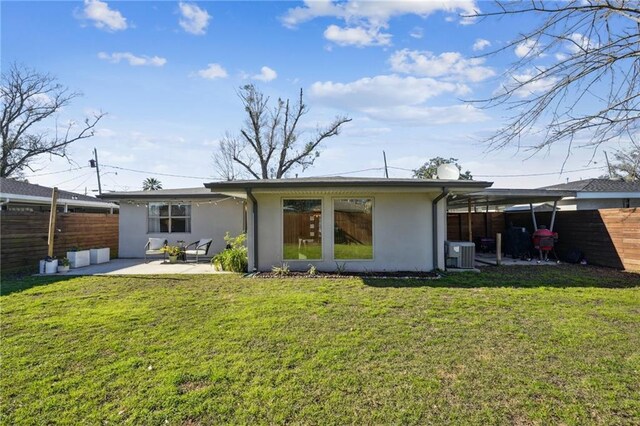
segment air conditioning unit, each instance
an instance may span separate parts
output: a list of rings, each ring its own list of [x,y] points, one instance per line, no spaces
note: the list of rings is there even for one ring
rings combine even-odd
[[[475,249],[475,245],[473,242],[445,241],[445,247],[446,267],[449,267],[465,269],[474,269]]]

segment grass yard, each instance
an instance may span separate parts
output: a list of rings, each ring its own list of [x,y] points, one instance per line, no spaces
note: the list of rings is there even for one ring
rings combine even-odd
[[[368,424],[528,424],[605,425],[640,424],[640,276],[589,267],[546,267],[488,268],[481,274],[453,274],[436,281],[406,281],[355,279],[246,279],[236,276],[171,276],[34,278],[2,282],[2,330],[1,423],[7,425],[32,424],[107,424],[184,425],[229,423]]]

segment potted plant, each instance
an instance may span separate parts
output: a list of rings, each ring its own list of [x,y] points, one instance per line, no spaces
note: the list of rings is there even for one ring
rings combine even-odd
[[[163,248],[163,251],[168,254],[169,259],[169,263],[177,263],[178,256],[182,253],[182,248],[178,246],[172,246],[168,245]]]
[[[59,273],[61,273],[68,272],[70,267],[70,262],[68,258],[64,257],[58,262],[57,271]]]
[[[51,257],[47,256],[45,259],[45,274],[52,274],[57,272],[58,263],[58,259],[54,258],[56,257]]]
[[[67,257],[69,260],[71,268],[78,268],[90,265],[90,250],[83,250],[78,247],[74,247],[69,251],[67,253]]]

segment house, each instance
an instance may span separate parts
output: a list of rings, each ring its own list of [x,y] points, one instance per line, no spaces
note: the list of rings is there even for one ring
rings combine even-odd
[[[188,244],[203,238],[212,238],[213,242],[208,252],[209,256],[223,250],[226,245],[224,238],[226,232],[235,235],[242,233],[246,227],[244,207],[244,197],[236,197],[213,193],[205,187],[169,189],[150,191],[112,192],[101,194],[102,199],[120,203],[119,237],[119,258],[143,258],[145,253],[145,245],[150,237],[166,238],[169,244],[174,245],[181,241]]]
[[[447,196],[467,193],[488,187],[492,183],[460,180],[385,179],[376,178],[307,178],[213,182],[204,185],[215,193],[246,199],[247,205],[247,239],[250,270],[267,270],[286,262],[292,270],[308,270],[311,264],[324,271],[335,271],[338,267],[350,271],[427,271],[437,268],[445,269],[444,243],[446,236]]]
[[[7,178],[0,178],[0,203],[2,211],[47,212],[51,211],[51,198],[53,188],[32,184]],[[72,192],[60,190],[58,194],[57,207],[59,212],[108,213],[117,213],[119,208],[117,204],[93,197]]]
[[[640,182],[629,182],[621,180],[616,180],[596,178],[569,182],[563,184],[548,186],[543,189],[558,191],[575,191],[575,197],[564,197],[557,205],[563,210],[594,210],[612,208],[621,208],[640,207]]]

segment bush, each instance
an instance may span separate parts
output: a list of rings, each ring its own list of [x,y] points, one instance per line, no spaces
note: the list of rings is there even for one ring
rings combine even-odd
[[[224,238],[228,248],[214,256],[212,259],[212,264],[217,265],[224,271],[241,272],[247,272],[248,265],[247,248],[245,245],[246,238],[246,234],[242,233],[235,237],[231,237],[229,233],[227,232]]]

